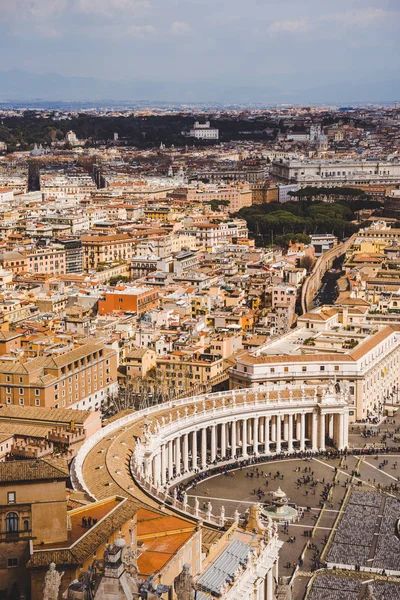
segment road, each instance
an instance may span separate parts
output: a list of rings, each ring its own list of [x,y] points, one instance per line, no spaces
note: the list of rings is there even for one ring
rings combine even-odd
[[[338,291],[336,283],[342,273],[341,272],[333,273],[331,271],[327,271],[324,276],[322,280],[322,284],[320,289],[317,295],[314,300],[314,306],[317,307],[324,304],[331,305],[329,304],[334,304],[338,296]],[[342,259],[337,259],[334,264],[333,268],[336,270],[341,268]]]

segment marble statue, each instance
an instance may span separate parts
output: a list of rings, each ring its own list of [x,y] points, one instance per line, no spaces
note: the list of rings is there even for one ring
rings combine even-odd
[[[191,568],[189,564],[184,564],[181,572],[174,580],[174,589],[178,600],[194,600],[196,585],[194,581],[193,577],[191,573]]]
[[[56,566],[53,562],[49,564],[49,569],[46,574],[43,586],[43,600],[58,600],[60,586],[61,584],[61,580],[65,572],[60,573],[56,570]]]

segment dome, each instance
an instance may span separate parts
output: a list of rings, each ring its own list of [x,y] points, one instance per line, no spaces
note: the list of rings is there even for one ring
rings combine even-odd
[[[123,548],[127,545],[126,544],[125,540],[121,537],[120,537],[116,539],[114,543],[114,546],[118,548]]]

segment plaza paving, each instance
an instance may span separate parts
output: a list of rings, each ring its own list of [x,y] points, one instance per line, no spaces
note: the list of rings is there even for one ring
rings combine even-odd
[[[350,455],[346,457],[331,459],[324,457],[314,457],[310,459],[286,459],[240,468],[228,474],[222,474],[209,478],[188,490],[189,502],[192,506],[196,495],[201,505],[210,502],[216,515],[224,505],[227,518],[233,516],[236,509],[243,515],[250,504],[259,501],[258,489],[262,492],[261,503],[270,503],[271,493],[281,487],[286,493],[290,502],[304,509],[303,518],[298,522],[291,524],[286,528],[279,526],[279,537],[285,542],[280,557],[279,576],[290,576],[298,564],[298,569],[293,592],[293,600],[299,600],[303,598],[311,572],[320,566],[319,560],[334,527],[349,486],[358,490],[360,481],[365,489],[377,490],[378,486],[385,487],[395,483],[400,472],[395,466],[400,463],[400,455],[389,455],[369,456]],[[321,510],[323,499],[321,495],[326,485],[334,483],[329,499]],[[308,476],[313,480],[313,484],[298,484],[297,480]],[[312,532],[312,537],[304,536],[307,531]],[[383,467],[383,460],[388,462]]]

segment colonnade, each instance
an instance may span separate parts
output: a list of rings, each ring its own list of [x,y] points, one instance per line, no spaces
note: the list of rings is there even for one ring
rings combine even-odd
[[[296,453],[308,451],[312,452],[325,451],[327,439],[340,450],[346,449],[348,436],[348,411],[330,412],[328,408],[316,408],[311,411],[277,412],[273,414],[239,415],[232,417],[213,418],[211,414],[209,421],[182,428],[162,441],[158,448],[145,461],[145,478],[155,486],[165,486],[175,479],[207,469],[209,465],[222,461],[233,461],[239,459],[245,459],[250,456],[264,456]]]

